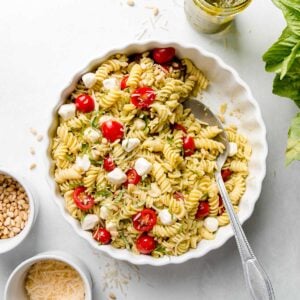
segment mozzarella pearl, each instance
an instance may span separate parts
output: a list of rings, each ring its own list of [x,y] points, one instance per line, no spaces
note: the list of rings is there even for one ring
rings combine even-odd
[[[101,134],[96,130],[90,127],[86,129],[85,128],[84,134],[84,138],[89,142],[94,143],[98,141],[101,136]]]
[[[106,220],[109,216],[109,212],[110,212],[108,208],[106,206],[102,206],[100,209],[100,218],[104,220]]]
[[[140,119],[136,119],[134,122],[135,128],[139,130],[143,130],[145,128],[146,124],[144,120]]]
[[[136,148],[136,147],[140,145],[140,140],[137,138],[126,138],[122,141],[122,145],[123,149],[127,152],[130,152]]]
[[[118,236],[117,225],[115,222],[111,221],[110,221],[106,223],[106,231],[107,229],[110,233],[112,237],[114,237]]]
[[[228,156],[232,157],[233,156],[236,154],[237,154],[238,151],[237,144],[233,142],[229,142],[229,149]]]
[[[163,225],[171,225],[173,222],[172,216],[168,210],[169,209],[164,209],[159,212],[159,216],[160,220]]]
[[[116,78],[110,78],[103,80],[103,87],[108,90],[115,89],[119,89],[119,84]]]
[[[109,115],[106,115],[102,116],[99,120],[99,124],[100,126],[107,121],[113,119],[113,117]]]
[[[127,181],[127,177],[125,173],[119,168],[117,167],[112,171],[107,174],[107,179],[108,179],[110,183],[117,185],[121,185],[123,183]]]
[[[97,80],[94,73],[88,72],[90,73],[87,73],[82,76],[82,80],[84,84],[87,88],[91,88],[97,81]]]
[[[92,230],[99,222],[99,217],[97,215],[93,214],[89,214],[85,216],[81,224],[82,229],[85,230]]]
[[[152,164],[144,158],[142,157],[140,158],[138,158],[135,163],[134,168],[138,174],[138,175],[143,176],[147,174],[151,171],[152,167]]]
[[[84,171],[87,171],[89,168],[91,164],[89,159],[88,155],[84,155],[81,157],[78,156],[76,159],[76,162],[75,163],[78,168]]]
[[[68,104],[61,105],[58,111],[58,113],[62,118],[63,120],[67,120],[75,116],[76,109],[76,105],[72,103]]]

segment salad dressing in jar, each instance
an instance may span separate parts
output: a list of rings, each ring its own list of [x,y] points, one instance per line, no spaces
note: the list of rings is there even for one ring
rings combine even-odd
[[[250,4],[251,0],[185,0],[184,7],[187,18],[192,25],[196,29],[201,32],[210,34],[219,32],[225,30],[231,23],[235,15],[241,12]]]

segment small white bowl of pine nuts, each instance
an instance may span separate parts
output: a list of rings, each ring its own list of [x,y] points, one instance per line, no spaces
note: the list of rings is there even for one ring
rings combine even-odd
[[[35,221],[38,209],[37,205],[26,181],[20,176],[4,168],[0,168],[0,254],[7,252],[19,245],[26,237],[29,233]]]

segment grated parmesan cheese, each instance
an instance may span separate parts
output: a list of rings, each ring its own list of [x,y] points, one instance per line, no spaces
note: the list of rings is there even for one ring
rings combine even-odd
[[[84,284],[82,279],[76,270],[64,262],[53,260],[44,260],[32,265],[27,273],[25,280],[25,287],[29,300],[84,300],[85,294]]]

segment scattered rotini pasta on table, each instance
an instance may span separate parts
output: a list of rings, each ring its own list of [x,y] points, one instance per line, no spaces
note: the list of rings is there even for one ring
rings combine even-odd
[[[101,244],[110,244],[114,247],[127,249],[139,254],[149,254],[155,257],[166,255],[180,255],[196,247],[200,241],[214,239],[218,228],[230,222],[222,202],[214,177],[217,156],[224,151],[224,146],[217,138],[221,131],[219,127],[209,125],[195,118],[191,111],[183,107],[183,102],[190,97],[196,97],[201,91],[206,89],[209,83],[199,68],[188,58],[180,59],[176,57],[174,48],[157,48],[150,51],[133,55],[117,54],[112,56],[91,72],[84,74],[68,99],[58,110],[59,124],[52,142],[52,156],[55,166],[55,180],[65,200],[65,207],[72,217],[79,221],[83,230],[90,231],[93,238]],[[245,192],[251,148],[246,138],[239,134],[236,127],[232,126],[225,129],[230,142],[229,156],[222,170],[222,175],[234,209],[238,211],[239,202]]]

